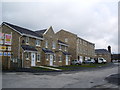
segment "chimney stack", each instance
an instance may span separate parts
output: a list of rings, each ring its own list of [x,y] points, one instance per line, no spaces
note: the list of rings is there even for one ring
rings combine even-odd
[[[108,50],[111,55],[111,46],[108,46]]]

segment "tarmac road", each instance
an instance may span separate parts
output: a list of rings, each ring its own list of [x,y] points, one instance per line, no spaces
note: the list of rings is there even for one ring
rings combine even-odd
[[[45,73],[43,74],[38,74],[38,75],[34,73],[17,72],[15,72],[3,73],[2,82],[2,87],[5,88],[93,88],[91,87],[98,88],[102,88],[100,87],[109,88],[118,88],[118,86],[114,84],[109,84],[105,79],[106,77],[111,75],[113,74],[117,74],[118,72],[118,66],[119,65],[115,64],[108,67],[103,68],[105,67],[99,69],[99,68],[93,70],[89,70],[91,69],[75,72],[77,71],[70,73],[72,72],[65,72],[61,73],[57,72],[52,74]]]

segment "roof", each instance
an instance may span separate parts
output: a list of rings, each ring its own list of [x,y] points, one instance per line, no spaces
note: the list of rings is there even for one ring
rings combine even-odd
[[[71,54],[67,52],[63,52],[64,55],[71,55]]]
[[[68,46],[68,44],[66,44],[66,43],[59,40],[58,39],[58,43],[65,46]]]
[[[21,45],[22,48],[27,51],[37,51],[35,48],[35,47],[27,45]]]
[[[34,36],[41,38],[43,38],[43,36],[38,34],[33,31],[19,26],[15,25],[5,22],[2,23],[5,24],[9,26],[17,31],[22,34],[26,34]]]
[[[36,33],[41,34],[43,35],[47,29],[42,29],[44,30],[39,30],[35,31]]]
[[[104,49],[95,49],[95,53],[98,54],[110,54],[108,50]]]
[[[54,53],[50,50],[45,48],[41,49],[46,53]]]

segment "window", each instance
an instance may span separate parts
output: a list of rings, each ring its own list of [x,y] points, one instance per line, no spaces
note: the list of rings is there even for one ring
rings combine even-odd
[[[36,40],[36,46],[40,46],[41,41],[40,40]]]
[[[37,62],[40,62],[40,54],[37,54]]]
[[[62,50],[62,46],[60,44],[59,49],[60,50]]]
[[[65,45],[65,51],[67,51],[67,47]]]
[[[63,56],[59,55],[59,62],[62,62],[62,57]]]
[[[47,53],[46,55],[46,60],[48,60],[49,59],[49,55]]]
[[[65,42],[68,42],[68,38],[65,38]]]
[[[26,37],[26,44],[29,44],[29,37]]]
[[[54,41],[52,43],[52,49],[55,49],[56,47],[56,45]]]
[[[29,54],[30,53],[26,52],[26,60],[29,60]]]
[[[45,41],[45,47],[48,48],[48,41]]]

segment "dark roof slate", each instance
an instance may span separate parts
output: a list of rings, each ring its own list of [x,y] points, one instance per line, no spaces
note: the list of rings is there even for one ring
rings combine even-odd
[[[43,35],[47,29],[42,29],[44,30],[40,30],[34,31],[38,34],[42,34]]]
[[[6,24],[17,31],[22,34],[26,34],[34,36],[41,38],[43,38],[43,36],[38,34],[31,30],[18,26],[5,22],[2,23],[5,24]]]
[[[64,55],[71,55],[71,54],[67,52],[63,52]]]
[[[54,53],[50,50],[45,48],[41,49],[46,53]]]
[[[108,50],[104,49],[95,49],[95,53],[98,54],[110,54]]]
[[[24,50],[31,51],[37,51],[35,48],[35,47],[27,45],[21,45],[21,46]]]

